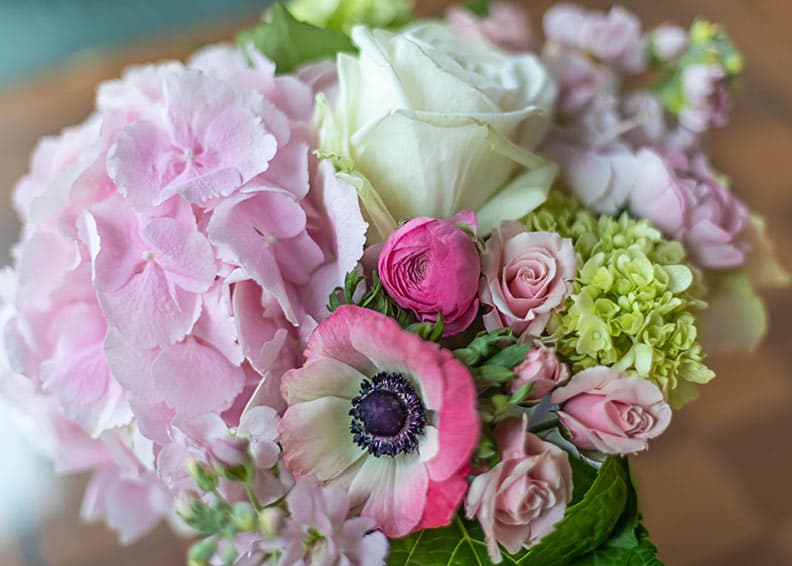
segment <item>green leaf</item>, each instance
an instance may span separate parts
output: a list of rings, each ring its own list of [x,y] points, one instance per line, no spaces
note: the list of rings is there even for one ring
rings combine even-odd
[[[339,52],[356,53],[356,48],[349,37],[344,33],[327,29],[323,29],[295,19],[282,3],[277,3],[272,8],[271,19],[250,30],[240,33],[236,41],[243,46],[252,43],[255,48],[275,63],[277,73],[288,73],[308,62],[334,57]]]
[[[582,500],[585,495],[591,487],[598,474],[596,469],[581,459],[570,455],[569,460],[573,473],[573,491],[572,506]]]
[[[487,362],[488,365],[496,365],[508,368],[512,368],[525,361],[527,353],[531,348],[531,344],[515,344],[505,348],[490,358]]]
[[[490,4],[489,0],[470,0],[465,5],[466,9],[475,15],[481,18],[488,17],[490,9]]]
[[[564,518],[553,531],[536,546],[513,556],[503,553],[503,564],[510,566],[567,566],[577,558],[592,552],[608,540],[624,511],[631,493],[628,471],[625,462],[619,459],[610,458],[605,461],[582,499],[568,508]],[[453,524],[445,528],[424,530],[404,538],[392,540],[388,566],[448,566],[489,565],[483,533],[477,523],[465,521],[457,516]],[[582,466],[588,466],[580,460],[574,465],[575,479],[584,485],[589,482],[591,473],[585,472]]]
[[[589,554],[573,562],[572,566],[663,566],[661,561],[657,557],[657,548],[649,541],[648,532],[640,523],[640,516],[638,512],[637,496],[633,487],[630,482],[628,497],[623,514],[615,528],[610,539]]]
[[[390,554],[388,560],[388,566],[482,566],[492,564],[487,557],[486,546],[481,535],[474,537],[471,533],[469,524],[457,516],[452,524],[447,527],[439,529],[426,529],[404,538],[392,540]]]

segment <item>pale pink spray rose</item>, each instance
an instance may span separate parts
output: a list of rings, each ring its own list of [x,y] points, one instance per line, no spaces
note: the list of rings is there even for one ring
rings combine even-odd
[[[536,40],[526,13],[517,5],[507,2],[496,2],[491,5],[489,13],[486,17],[480,18],[467,9],[460,6],[451,7],[446,15],[449,25],[465,37],[485,39],[494,45],[507,51],[516,52],[524,52],[532,50],[536,44]]]
[[[537,343],[528,353],[525,360],[514,368],[516,378],[509,383],[509,388],[512,393],[516,393],[525,385],[531,385],[531,390],[527,397],[528,400],[538,400],[555,388],[565,383],[569,379],[570,373],[568,367],[560,361],[554,349]]]
[[[516,222],[505,222],[491,235],[482,258],[481,301],[492,309],[483,316],[485,326],[489,331],[508,326],[524,340],[531,336],[539,336],[544,329],[553,310],[561,306],[571,290],[570,282],[576,272],[576,256],[570,240],[561,238],[558,234],[543,232],[527,232],[523,226]]]
[[[479,303],[478,296],[479,257],[475,245],[468,234],[451,222],[428,217],[418,217],[406,223],[389,236],[382,250],[378,263],[379,276],[388,293],[399,306],[410,310],[422,321],[435,322],[441,314],[444,322],[444,335],[449,336],[463,331],[470,325],[478,312]]]
[[[477,517],[485,533],[489,557],[495,563],[500,563],[502,559],[499,544],[512,554],[532,546],[553,530],[554,526],[562,519],[573,492],[572,472],[566,452],[528,432],[526,419],[513,418],[503,422],[496,427],[495,433],[501,453],[501,460],[493,469],[477,477],[472,481],[466,500],[466,513],[468,518]]]
[[[556,390],[552,396],[552,402],[562,405],[558,415],[562,423],[570,433],[572,442],[580,449],[597,450],[606,454],[631,454],[646,450],[649,440],[662,434],[670,423],[671,409],[664,399],[662,393],[654,383],[642,377],[628,375],[612,368],[599,366],[586,369],[573,376],[567,385]]]

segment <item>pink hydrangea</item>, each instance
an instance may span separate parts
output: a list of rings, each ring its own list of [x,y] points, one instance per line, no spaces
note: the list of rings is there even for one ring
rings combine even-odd
[[[316,329],[309,342],[304,366],[284,374],[281,387],[288,406],[279,427],[286,465],[298,478],[308,476],[326,485],[342,487],[349,494],[352,506],[390,537],[398,537],[419,529],[448,525],[467,487],[465,478],[479,433],[475,386],[467,369],[446,350],[400,328],[396,321],[375,312],[355,306],[342,306]]]
[[[361,257],[366,231],[354,188],[336,178],[332,165],[314,158],[314,89],[296,76],[275,76],[273,64],[254,51],[246,54],[232,47],[212,47],[200,53],[189,65],[170,63],[134,68],[99,89],[96,112],[86,123],[40,144],[29,175],[16,188],[15,204],[26,223],[14,275],[18,291],[4,298],[4,343],[16,383],[24,383],[41,414],[42,437],[63,470],[98,469],[86,506],[86,517],[103,518],[129,541],[149,529],[167,509],[157,493],[169,498],[192,486],[185,464],[192,458],[216,465],[233,465],[251,456],[266,470],[276,465],[280,454],[272,431],[285,404],[280,394],[280,376],[303,363],[302,351],[308,334],[326,315],[326,298]],[[290,483],[287,469],[258,475],[254,490],[267,502],[281,497]],[[250,439],[252,455],[229,432],[236,427]],[[130,444],[146,447],[144,453],[128,456]],[[134,507],[120,495],[123,490],[138,498]],[[257,410],[243,411],[252,399]],[[131,505],[125,522],[123,505]]]
[[[686,67],[681,74],[682,90],[685,100],[685,105],[680,112],[679,119],[681,124],[694,132],[700,133],[713,127],[721,127],[727,124],[732,105],[732,99],[728,84],[728,78],[725,70],[719,65],[698,64]]]

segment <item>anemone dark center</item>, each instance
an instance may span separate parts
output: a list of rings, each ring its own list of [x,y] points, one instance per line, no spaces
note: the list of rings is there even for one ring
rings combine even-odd
[[[380,372],[370,380],[364,380],[361,385],[359,394],[352,401],[352,406],[349,413],[353,418],[350,428],[355,443],[375,456],[395,456],[402,453],[409,453],[417,449],[420,437],[423,435],[426,423],[426,411],[421,399],[410,382],[399,372]]]
[[[360,418],[366,431],[374,435],[383,436],[394,436],[402,430],[407,414],[407,410],[403,402],[396,393],[386,390],[375,390],[363,398],[360,403],[359,410]]]

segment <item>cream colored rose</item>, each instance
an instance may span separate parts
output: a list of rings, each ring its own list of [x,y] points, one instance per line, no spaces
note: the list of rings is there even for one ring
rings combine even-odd
[[[421,216],[448,218],[462,209],[476,210],[480,228],[485,234],[504,219],[517,219],[542,203],[556,170],[554,165],[530,152],[545,137],[557,89],[540,61],[531,54],[508,54],[481,40],[462,38],[446,25],[430,23],[413,26],[400,33],[356,27],[351,36],[361,52],[356,56],[339,54],[338,67],[340,94],[335,110],[324,114],[322,125],[322,150],[340,157],[371,184],[362,188],[361,198],[370,215],[381,204],[395,221]]]

